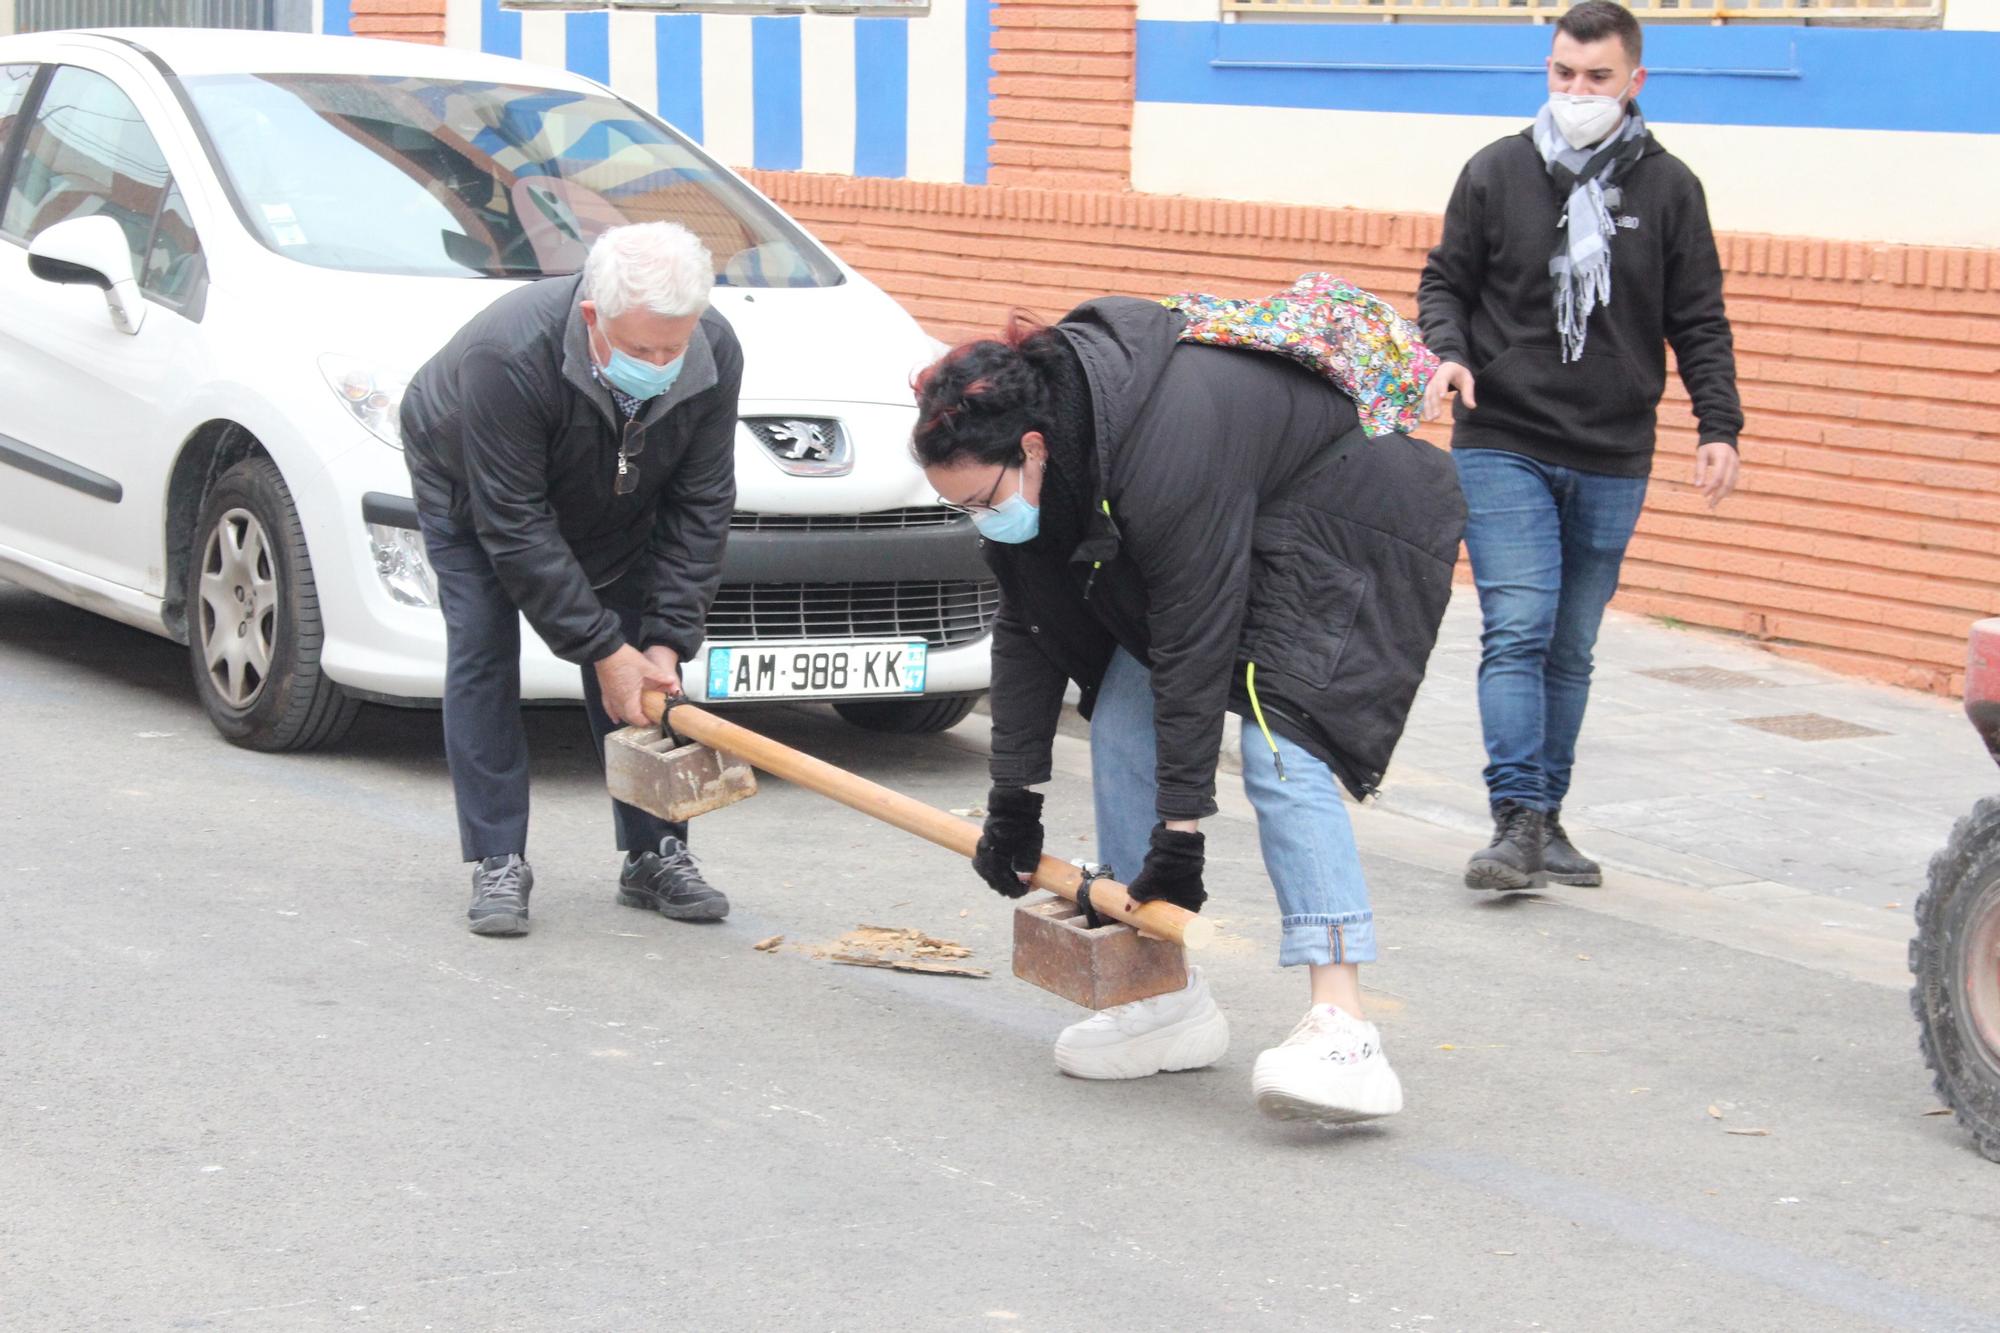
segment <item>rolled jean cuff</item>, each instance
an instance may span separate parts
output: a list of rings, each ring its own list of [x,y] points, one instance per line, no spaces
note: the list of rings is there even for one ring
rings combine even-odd
[[[1372,913],[1338,915],[1311,915],[1283,918],[1281,928],[1280,966],[1376,962],[1377,952]]]

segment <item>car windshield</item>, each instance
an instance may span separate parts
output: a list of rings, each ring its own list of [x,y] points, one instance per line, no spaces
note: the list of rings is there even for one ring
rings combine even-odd
[[[324,268],[398,275],[531,278],[576,272],[595,236],[613,225],[661,220],[680,222],[700,237],[715,258],[717,284],[750,287],[830,286],[843,280],[832,259],[763,200],[666,127],[612,96],[442,79],[310,74],[258,74],[190,78],[186,87],[246,222],[266,246],[293,259]]]

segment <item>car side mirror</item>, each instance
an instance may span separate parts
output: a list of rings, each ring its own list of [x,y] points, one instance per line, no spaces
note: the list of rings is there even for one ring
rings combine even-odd
[[[29,268],[35,276],[54,283],[91,285],[103,290],[115,328],[129,335],[137,334],[145,316],[145,302],[138,288],[125,231],[113,219],[101,215],[60,222],[43,230],[29,245]]]

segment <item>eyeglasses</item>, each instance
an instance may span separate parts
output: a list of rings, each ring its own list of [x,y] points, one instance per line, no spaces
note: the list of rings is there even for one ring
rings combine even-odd
[[[936,497],[940,505],[950,510],[969,515],[992,511],[995,507],[992,501],[1011,467],[1003,465],[999,474],[992,485],[980,499],[968,502],[953,501],[940,495]]]

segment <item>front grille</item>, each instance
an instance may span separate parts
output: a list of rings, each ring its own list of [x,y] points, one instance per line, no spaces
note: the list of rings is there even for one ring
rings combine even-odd
[[[731,516],[730,528],[735,531],[810,531],[821,532],[896,529],[939,526],[970,520],[956,511],[940,506],[902,508],[858,514],[794,514],[738,512]]]
[[[940,648],[972,642],[987,632],[998,612],[998,585],[990,581],[953,580],[815,584],[779,583],[722,585],[706,623],[709,639],[726,643],[828,639],[912,639]]]

